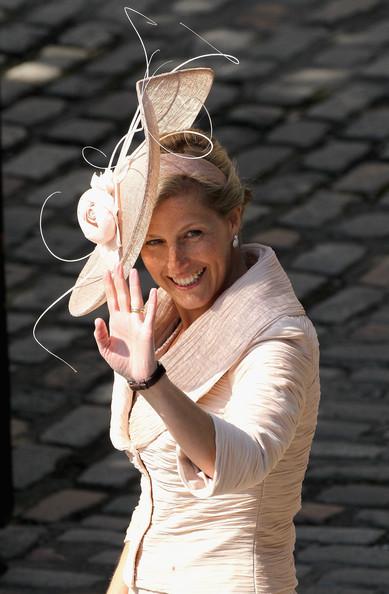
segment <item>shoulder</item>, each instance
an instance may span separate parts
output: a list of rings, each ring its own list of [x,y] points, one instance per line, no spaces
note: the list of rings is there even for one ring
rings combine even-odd
[[[285,316],[275,321],[249,345],[249,347],[230,370],[230,379],[234,382],[246,377],[272,370],[278,375],[295,373],[306,378],[307,382],[318,373],[319,361],[319,344],[315,329],[309,318],[305,315],[298,316]]]

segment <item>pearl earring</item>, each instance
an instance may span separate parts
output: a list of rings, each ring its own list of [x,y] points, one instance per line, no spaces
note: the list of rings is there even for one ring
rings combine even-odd
[[[232,244],[233,248],[235,248],[239,247],[239,239],[237,234],[235,234],[233,238]]]

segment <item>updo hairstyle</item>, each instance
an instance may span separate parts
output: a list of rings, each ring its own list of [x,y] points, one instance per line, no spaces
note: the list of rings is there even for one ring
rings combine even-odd
[[[158,190],[158,203],[169,197],[187,192],[194,189],[203,190],[200,194],[205,205],[224,218],[236,206],[242,206],[242,215],[246,204],[251,200],[251,190],[242,183],[238,175],[235,163],[231,160],[223,146],[213,137],[213,150],[204,158],[217,167],[225,174],[226,180],[225,184],[221,185],[200,176],[196,179],[183,175],[172,175],[161,180]],[[195,132],[205,133],[195,128],[188,131],[173,134],[161,139],[161,153],[169,152],[195,156],[205,155],[209,149],[209,141]]]

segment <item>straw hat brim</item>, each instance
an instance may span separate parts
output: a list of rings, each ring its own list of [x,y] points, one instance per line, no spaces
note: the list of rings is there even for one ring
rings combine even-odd
[[[157,197],[160,163],[160,147],[158,143],[159,138],[167,134],[186,130],[192,126],[208,95],[212,85],[214,74],[211,68],[193,68],[159,75],[138,81],[136,87],[145,139],[142,143],[130,156],[125,156],[116,164],[114,176],[125,165],[129,164],[127,173],[117,186],[119,211],[118,218],[121,242],[120,257],[126,278],[137,259],[143,245]],[[74,316],[82,316],[96,309],[106,301],[103,276],[109,266],[101,256],[101,247],[97,245],[78,277],[69,301],[69,311]]]

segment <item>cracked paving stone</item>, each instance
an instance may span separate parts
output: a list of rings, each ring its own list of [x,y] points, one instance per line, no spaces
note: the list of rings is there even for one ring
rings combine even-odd
[[[348,127],[344,133],[344,135],[350,138],[358,138],[376,141],[384,140],[388,137],[389,131],[389,109],[385,108],[377,108],[365,112]]]
[[[354,484],[346,484],[333,486],[320,492],[318,496],[318,500],[328,503],[344,504],[356,506],[375,507],[389,507],[389,487],[378,485],[372,485],[356,483]],[[389,561],[389,552],[387,558]]]
[[[229,118],[233,121],[241,123],[246,123],[250,125],[250,127],[257,127],[261,129],[268,128],[279,122],[283,115],[283,111],[279,108],[268,106],[262,106],[255,104],[246,104],[233,108],[229,113]]]
[[[300,239],[300,235],[296,231],[287,229],[279,228],[272,228],[252,234],[252,240],[263,244],[272,246],[273,248],[282,249],[286,249],[294,247]]]
[[[318,424],[315,435],[315,439],[338,438],[348,438],[350,441],[355,440],[371,429],[371,424],[367,423],[351,422],[345,422],[341,420],[335,420],[333,419],[329,420],[321,418]]]
[[[375,567],[387,567],[389,556],[388,550],[382,547],[377,546],[369,547],[361,546],[335,545],[323,546],[313,545],[305,549],[298,554],[301,561],[308,562],[322,563],[329,562],[344,563],[348,565],[359,565]]]
[[[297,540],[306,541],[313,541],[317,543],[330,544],[358,544],[363,545],[372,544],[376,542],[385,534],[383,530],[367,528],[328,526],[329,527],[319,526],[303,526],[301,525],[296,527]]]
[[[367,194],[370,195],[377,193],[389,185],[389,168],[387,164],[376,162],[367,162],[357,166],[338,181],[335,185],[335,189]]]
[[[389,418],[389,405],[376,402],[374,402],[374,406],[366,403],[354,402],[352,407],[349,401],[343,401],[331,402],[327,400],[322,402],[322,414],[329,418],[343,418],[349,421],[354,419],[358,421],[366,422],[370,421],[379,425],[385,422],[385,420]],[[366,357],[367,353],[371,351],[371,346],[363,352],[363,345],[356,345],[357,349],[362,347],[362,356]],[[342,358],[338,353],[338,347],[331,347],[337,351],[335,351],[338,358],[338,364]],[[324,353],[329,350],[327,348],[323,349]],[[377,354],[373,352],[373,357]],[[382,347],[380,344],[380,348],[382,352]]]
[[[33,443],[21,445],[14,449],[13,454],[14,484],[16,489],[24,489],[30,486],[40,480],[47,475],[53,472],[58,462],[70,455],[71,451],[68,449],[51,446],[45,446]]]
[[[338,292],[310,309],[310,314],[314,320],[323,323],[328,323],[332,324],[345,322],[354,316],[377,304],[382,298],[382,293],[374,289],[359,287],[354,287],[350,286]]]
[[[365,522],[369,524],[374,524],[372,525],[385,528],[389,528],[389,510],[375,510],[367,509],[361,511],[357,513],[356,517],[357,521]]]
[[[313,12],[313,14],[309,16],[308,20],[328,25],[334,24],[338,21],[343,19],[355,17],[368,12],[379,6],[382,0],[331,0],[325,7]]]
[[[340,568],[327,572],[325,576],[320,581],[320,583],[327,584],[332,583],[355,584],[359,586],[380,586],[389,587],[389,569],[367,568]]]
[[[255,95],[258,101],[267,104],[285,107],[297,107],[307,102],[313,98],[317,90],[307,83],[302,83],[288,84],[284,81],[277,81],[262,85]]]
[[[54,26],[65,25],[66,22],[72,20],[79,11],[84,7],[84,0],[67,0],[67,3],[57,3],[40,6],[28,14],[24,17],[28,22],[53,27]]]
[[[222,110],[227,108],[228,106],[232,106],[236,103],[239,93],[237,89],[231,85],[224,83],[214,83],[211,90],[207,100],[206,106],[211,115],[211,116]]]
[[[305,195],[310,193],[323,183],[326,178],[318,173],[297,172],[295,173],[280,175],[274,177],[267,182],[259,184],[257,188],[255,188],[254,201],[261,203],[282,204],[292,204]]]
[[[9,22],[6,27],[2,27],[0,49],[2,53],[19,56],[23,56],[28,52],[32,51],[48,34],[48,30],[44,27],[40,27],[20,22],[13,23]]]
[[[366,252],[365,248],[357,244],[341,242],[328,242],[316,244],[311,250],[304,253],[299,256],[293,262],[291,267],[317,273],[328,275],[338,275],[342,273],[362,258]]]
[[[4,76],[6,80],[14,81],[31,85],[38,86],[42,85],[59,78],[62,74],[62,70],[56,66],[47,64],[37,61],[26,61],[12,67],[6,71]]]
[[[367,284],[371,284],[377,286],[385,287],[389,287],[389,256],[384,256],[378,259],[373,260],[373,265],[367,274],[364,275],[361,279],[361,281]]]
[[[346,221],[336,226],[336,229],[340,231],[344,234],[352,237],[364,239],[373,238],[383,238],[389,236],[389,213],[381,212],[377,211],[363,214],[348,218]]]
[[[64,70],[66,70],[77,67],[81,63],[87,60],[89,53],[86,49],[75,47],[56,45],[48,45],[41,50],[38,56],[40,62],[59,67]]]
[[[46,87],[46,92],[55,96],[59,96],[65,99],[69,99],[95,97],[103,90],[106,85],[106,80],[102,77],[94,77],[77,74],[72,74],[63,77]]]
[[[74,118],[72,119],[63,120],[46,131],[45,136],[50,140],[66,142],[71,142],[77,144],[98,143],[106,138],[114,131],[114,125],[108,121],[95,120],[82,118]]]
[[[275,68],[274,62],[267,60],[258,60],[240,59],[239,65],[231,63],[226,63],[217,68],[217,77],[218,79],[226,82],[235,81],[242,83],[247,81],[250,82],[254,79],[257,81],[266,76]]]
[[[19,338],[10,340],[9,349],[10,360],[13,362],[30,365],[46,361],[52,356],[34,340],[30,329],[24,336]],[[46,346],[50,345],[50,349],[65,349],[70,348],[72,343],[77,337],[81,336],[85,333],[80,330],[76,331],[73,329],[63,328],[58,333],[58,325],[54,328],[50,328],[40,329],[39,334],[39,341]],[[42,306],[42,311],[45,309]]]
[[[117,27],[112,23],[105,23],[89,21],[72,27],[59,36],[58,41],[61,44],[75,46],[90,49],[94,49],[101,48],[113,42],[117,35]]]
[[[49,427],[41,436],[43,442],[51,443],[73,447],[84,447],[90,444],[106,432],[109,425],[109,414],[106,408],[89,405],[81,405],[66,415],[58,422]]]
[[[8,246],[19,245],[31,231],[35,231],[39,220],[39,215],[36,208],[30,207],[15,206],[13,207],[4,209],[4,234],[5,244]]]
[[[383,94],[383,90],[381,86],[368,83],[355,82],[349,85],[344,89],[338,91],[325,100],[320,102],[309,110],[306,114],[311,117],[316,117],[338,122],[342,122],[348,117],[354,113],[359,111],[369,106],[372,102]]]
[[[83,115],[96,118],[106,118],[120,121],[123,120],[130,120],[137,107],[137,100],[135,92],[123,91],[117,91],[107,95],[101,99],[87,105],[80,110]]]
[[[354,455],[354,460],[358,460],[358,466],[350,465],[351,457],[343,456],[344,459],[347,460],[347,464],[342,464],[338,461],[336,467],[332,464],[325,464],[321,463],[320,466],[314,467],[310,469],[310,479],[316,481],[337,481],[344,482],[345,480],[356,481],[368,481],[374,483],[384,483],[388,481],[389,477],[389,471],[387,467],[375,461],[374,464],[362,462],[363,456]],[[372,458],[373,453],[368,449],[366,459]],[[359,449],[356,454],[364,454],[365,452]],[[332,457],[336,458],[336,454]]]
[[[270,146],[265,147],[257,147],[238,153],[237,158],[238,168],[240,176],[245,180],[252,180],[268,173],[287,159],[292,153],[290,149]]]
[[[251,145],[255,145],[259,140],[259,135],[257,131],[233,125],[227,126],[219,126],[217,136],[219,142],[224,146],[228,146],[230,156],[246,148]]]
[[[127,78],[131,68],[141,61],[141,57],[139,53],[139,42],[132,42],[119,46],[103,55],[96,58],[87,65],[84,69],[85,74],[89,74],[106,77],[116,76],[121,74],[126,76]],[[148,44],[149,52],[151,49]],[[85,81],[85,76],[83,76],[83,80]]]
[[[1,129],[1,145],[4,151],[12,150],[18,145],[22,143],[27,137],[27,131],[23,127],[16,125],[11,125],[3,123]]]
[[[337,173],[341,172],[358,160],[366,156],[371,149],[370,145],[366,143],[354,142],[348,142],[330,140],[325,145],[318,149],[309,153],[304,159],[304,165],[308,167],[332,173]]]
[[[3,171],[7,174],[29,179],[37,182],[51,175],[53,175],[62,167],[77,159],[79,150],[77,149],[54,144],[35,143],[37,144],[30,146],[20,153],[3,164]]]
[[[305,203],[293,209],[279,219],[281,223],[298,227],[305,227],[312,228],[319,227],[328,221],[337,217],[341,214],[346,206],[355,200],[354,196],[324,190],[315,193],[312,198]]]
[[[249,49],[254,57],[261,58],[265,57],[283,61],[288,60],[296,56],[321,39],[325,32],[319,28],[291,26],[281,25],[271,37],[267,40],[259,43]]]
[[[376,50],[372,47],[355,45],[349,45],[339,43],[325,50],[316,56],[314,63],[321,66],[340,67],[348,67],[359,66],[367,62],[372,56]]]
[[[31,525],[27,526],[15,524],[16,525],[8,525],[0,530],[0,552],[1,558],[6,560],[23,555],[38,542],[41,537],[45,532],[43,528]]]
[[[84,527],[106,529],[122,533],[127,529],[128,525],[128,517],[119,517],[111,515],[97,514],[87,516],[81,523]]]
[[[368,459],[373,460],[379,457],[385,450],[381,447],[368,444],[357,444],[346,442],[322,441],[315,440],[313,443],[311,451],[312,458],[327,458],[362,459]]]
[[[23,517],[38,522],[42,522],[46,523],[57,522],[66,518],[75,513],[84,512],[100,503],[106,499],[106,494],[101,492],[78,489],[63,489],[43,498],[34,506],[23,513]]]
[[[344,511],[344,508],[338,505],[332,505],[324,504],[316,502],[305,501],[303,504],[301,509],[295,517],[295,522],[299,524],[303,524],[306,522],[316,524],[320,524],[326,521],[336,515]]]
[[[2,582],[6,584],[15,585],[26,586],[30,588],[51,588],[55,591],[60,590],[64,590],[69,592],[69,588],[77,588],[91,586],[102,580],[101,576],[88,573],[66,571],[57,569],[53,570],[45,569],[25,568],[21,566],[13,566],[2,577]]]
[[[325,124],[299,120],[294,122],[287,122],[279,126],[272,131],[268,138],[271,142],[288,144],[302,148],[308,148],[318,143],[328,131],[328,126]]]
[[[123,535],[116,531],[104,529],[100,530],[96,529],[76,528],[68,530],[58,537],[58,541],[63,542],[86,543],[94,542],[120,546],[123,541]]]
[[[323,286],[327,281],[325,277],[317,275],[305,273],[301,273],[293,271],[288,271],[288,276],[292,284],[294,290],[296,294],[299,299],[305,299],[309,295]]]
[[[383,78],[388,78],[389,74],[388,70],[389,68],[389,54],[381,56],[362,71],[363,75],[367,76]]]
[[[124,486],[130,481],[139,480],[139,471],[134,468],[129,462],[128,458],[122,453],[113,452],[98,462],[92,465],[78,477],[78,482],[90,485],[108,486],[115,487]]]
[[[256,43],[256,36],[253,32],[246,30],[240,30],[233,28],[219,28],[203,31],[202,32],[202,36],[210,43],[219,48],[228,48],[228,53],[233,54],[237,52],[245,50],[247,47]],[[196,39],[194,45],[194,50],[196,53],[203,53],[204,47],[204,41]]]
[[[59,99],[40,97],[28,97],[17,102],[3,112],[3,117],[4,121],[8,121],[31,128],[32,126],[57,117],[63,112],[66,107],[66,102]]]
[[[180,0],[175,2],[172,8],[175,11],[182,14],[190,15],[211,13],[226,4],[226,0],[213,0],[211,4],[208,0]]]

